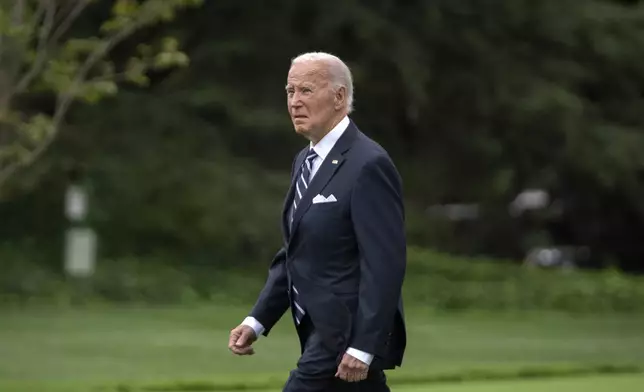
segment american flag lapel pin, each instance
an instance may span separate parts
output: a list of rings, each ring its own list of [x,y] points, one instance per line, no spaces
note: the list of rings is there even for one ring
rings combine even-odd
[[[338,160],[334,160],[333,159],[332,164],[338,164]]]

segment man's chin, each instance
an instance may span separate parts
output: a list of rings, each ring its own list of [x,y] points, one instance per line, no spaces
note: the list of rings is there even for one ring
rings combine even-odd
[[[310,132],[308,131],[310,131],[307,127],[299,125],[294,125],[294,128],[295,132],[306,137]]]

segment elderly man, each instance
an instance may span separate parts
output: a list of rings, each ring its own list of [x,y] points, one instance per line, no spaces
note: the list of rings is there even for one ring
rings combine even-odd
[[[283,208],[283,245],[272,261],[266,283],[248,317],[230,333],[229,350],[238,355],[254,354],[252,344],[262,333],[265,337],[290,306],[302,348],[301,357],[282,390],[289,392],[346,391],[389,391],[383,370],[401,365],[406,343],[406,336],[401,294],[406,264],[406,247],[401,179],[391,159],[383,148],[360,131],[348,116],[352,112],[353,90],[351,71],[338,57],[324,53],[306,53],[294,59],[287,77],[286,93],[289,113],[296,132],[308,139],[309,145],[296,155],[291,172],[292,179]]]

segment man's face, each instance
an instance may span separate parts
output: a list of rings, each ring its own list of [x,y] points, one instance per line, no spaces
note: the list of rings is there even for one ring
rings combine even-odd
[[[297,63],[292,66],[288,74],[286,90],[289,113],[296,132],[315,142],[319,141],[332,127],[334,119],[337,115],[335,94],[329,81],[328,72],[325,64],[311,61],[302,63]]]

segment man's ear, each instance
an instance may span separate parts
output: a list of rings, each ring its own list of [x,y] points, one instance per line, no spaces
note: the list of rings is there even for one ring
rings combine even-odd
[[[335,90],[334,101],[334,108],[337,110],[343,109],[346,105],[346,87],[342,86],[341,86]]]

